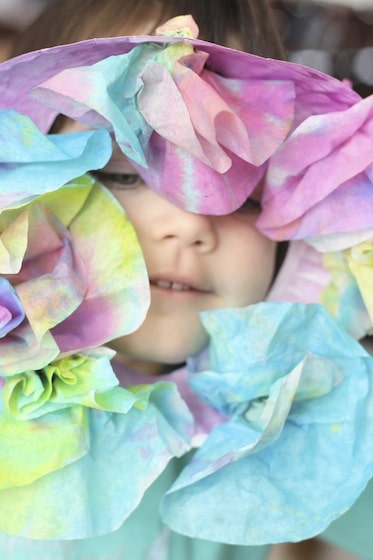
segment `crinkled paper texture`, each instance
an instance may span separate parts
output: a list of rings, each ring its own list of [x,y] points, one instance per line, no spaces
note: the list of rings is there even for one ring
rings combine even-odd
[[[146,490],[164,469],[172,457],[182,455],[189,449],[193,426],[191,414],[172,383],[162,382],[125,389],[120,387],[107,359],[109,351],[95,350],[90,356],[71,358],[60,367],[66,373],[62,376],[55,375],[53,379],[55,390],[50,393],[46,387],[42,396],[34,378],[34,393],[27,382],[22,387],[10,377],[3,393],[2,413],[0,417],[1,451],[0,530],[5,533],[36,539],[81,539],[103,534],[116,530],[137,506]],[[80,379],[75,385],[70,383],[79,361]],[[69,362],[71,366],[70,377],[67,370]]]
[[[67,356],[36,371],[27,371],[7,378],[3,390],[3,398],[6,409],[12,417],[18,420],[33,420],[51,412],[77,405],[82,405],[92,408],[101,408],[126,413],[136,401],[135,397],[131,395],[126,395],[127,400],[123,396],[122,390],[120,408],[116,406],[116,397],[118,381],[107,361],[116,353],[108,349],[101,348],[86,354],[75,354]]]
[[[262,166],[286,137],[291,127],[294,115],[294,84],[290,81],[266,80],[264,88],[262,81],[231,79],[217,76],[203,67],[209,55],[202,53],[195,53],[187,43],[184,48],[186,55],[173,61],[172,49],[175,45],[163,47],[149,44],[134,49],[127,54],[105,59],[92,66],[67,69],[41,84],[33,93],[43,102],[61,112],[92,126],[106,126],[114,131],[116,140],[122,151],[138,165],[139,171],[146,182],[177,205],[193,211],[217,214],[226,213],[239,207],[254,189],[265,170]],[[177,50],[178,57],[183,54],[183,48]],[[79,87],[82,82],[86,84],[85,88]]]
[[[213,406],[230,414],[231,418],[214,429],[163,499],[161,511],[164,520],[172,529],[192,537],[248,545],[302,540],[316,535],[351,506],[372,475],[373,429],[373,360],[357,342],[339,328],[327,312],[319,305],[261,303],[245,309],[204,312],[201,318],[211,338],[210,360],[191,361],[191,384],[195,391]]]
[[[373,202],[373,95],[353,105],[347,110],[309,117],[293,132],[271,159],[263,190],[263,211],[257,222],[257,227],[268,236],[276,240],[308,238],[367,229],[373,226],[372,212]]]
[[[0,215],[0,271],[11,278],[27,319],[0,340],[0,368],[3,374],[9,375],[43,367],[56,357],[60,352],[72,352],[99,345],[135,330],[143,322],[149,303],[149,284],[142,253],[132,226],[125,217],[123,210],[111,194],[87,176],[66,187],[36,198],[31,203],[5,210]]]
[[[146,36],[103,38],[89,40],[74,44],[58,46],[29,53],[7,61],[0,65],[0,108],[13,108],[31,117],[44,131],[48,130],[56,115],[55,109],[49,109],[30,96],[30,92],[51,77],[68,68],[91,65],[110,56],[123,55],[141,44],[148,43],[162,45],[179,42],[181,38]],[[183,38],[183,42],[193,45],[196,49],[209,54],[209,66],[216,74],[235,79],[283,80],[295,82],[297,100],[295,122],[296,126],[310,114],[319,114],[343,110],[357,102],[361,97],[348,86],[332,77],[307,67],[298,64],[265,58],[224,47],[216,44],[194,39]]]
[[[187,405],[193,416],[194,422],[193,431],[193,435],[191,443],[193,447],[199,447],[212,429],[226,419],[226,415],[219,411],[212,408],[192,390],[189,383],[187,367],[185,366],[174,371],[157,376],[157,381],[166,381],[175,383],[182,398]],[[121,385],[128,387],[139,384],[147,384],[149,381],[149,376],[145,374],[130,369],[122,364],[115,362],[115,370]]]
[[[341,251],[326,253],[321,253],[303,240],[294,240],[289,243],[285,259],[266,297],[266,301],[275,302],[321,303],[347,332],[356,339],[362,339],[372,329],[372,321],[369,316],[357,282],[349,267],[346,255]]]
[[[10,110],[0,110],[0,210],[28,202],[38,196],[55,190],[72,180],[88,171],[103,167],[110,158],[112,151],[111,139],[107,131],[102,130],[56,135],[44,135],[29,118]]]
[[[177,205],[192,211],[213,214],[226,214],[238,208],[250,194],[266,170],[268,159],[280,146],[288,134],[310,115],[344,111],[359,101],[360,97],[346,85],[324,74],[296,64],[263,58],[194,39],[165,37],[129,37],[95,40],[48,49],[19,57],[0,66],[0,106],[17,109],[32,117],[45,131],[58,113],[63,112],[88,124],[113,130],[119,144],[127,155],[132,158],[146,182]],[[87,88],[79,87],[83,78]],[[1,89],[2,78],[8,87]],[[114,79],[108,84],[108,74]]]

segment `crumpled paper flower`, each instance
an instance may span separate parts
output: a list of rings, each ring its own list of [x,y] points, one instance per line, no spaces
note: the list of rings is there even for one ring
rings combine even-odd
[[[112,128],[122,149],[135,163],[144,179],[149,185],[176,204],[191,211],[213,214],[226,214],[238,208],[250,194],[265,172],[269,157],[278,149],[289,133],[311,114],[343,111],[361,100],[348,86],[324,74],[296,64],[262,58],[191,38],[197,31],[193,21],[179,21],[170,24],[170,32],[176,36],[115,38],[82,42],[77,45],[67,45],[23,56],[0,67],[0,74],[8,84],[8,88],[0,91],[0,107],[13,107],[31,116],[45,131],[56,115],[61,112],[96,127]],[[81,78],[87,85],[86,89],[79,86]],[[35,64],[37,77],[30,71]],[[187,26],[195,30],[190,33],[186,32]],[[113,81],[107,83],[109,72]],[[33,89],[34,99],[29,95]]]
[[[248,545],[303,540],[319,533],[354,502],[372,475],[373,429],[373,360],[358,343],[337,326],[329,314],[319,305],[261,303],[245,309],[211,311],[202,313],[202,321],[211,338],[210,360],[191,360],[190,384],[198,394],[219,410],[230,413],[231,419],[214,429],[163,499],[161,510],[163,519],[172,529],[192,537]]]
[[[89,435],[84,420],[84,411],[78,405],[87,405],[87,399],[92,400],[96,392],[111,392],[118,383],[109,361],[115,352],[106,349],[97,349],[87,354],[67,357],[48,366],[42,370],[24,372],[6,379],[2,390],[1,403],[0,429],[2,438],[1,455],[0,486],[1,490],[13,487],[25,486],[45,474],[61,468],[85,454],[89,447]],[[128,409],[136,402],[133,398],[128,400]],[[55,374],[57,370],[64,371],[65,375]]]
[[[116,393],[114,387],[119,383],[113,371],[108,366],[107,361],[100,359],[101,357],[112,358],[115,353],[107,349],[97,349],[94,354],[75,354],[52,363],[36,371],[27,371],[7,378],[3,391],[4,404],[11,415],[18,420],[31,420],[52,412],[78,404],[92,408],[103,408],[126,413],[136,400],[132,393],[127,400],[121,397],[121,406],[118,411],[114,401]]]
[[[0,370],[5,376],[44,367],[61,352],[71,352],[95,346],[133,331],[140,325],[145,316],[149,302],[149,284],[142,253],[132,226],[125,217],[122,208],[107,190],[95,184],[91,178],[85,177],[57,191],[37,197],[30,203],[5,210],[0,214],[0,272],[12,282],[27,318],[6,336],[0,339]]]
[[[162,382],[125,389],[120,387],[109,362],[114,352],[105,349],[96,349],[88,354],[68,357],[48,366],[41,372],[29,372],[7,379],[0,404],[1,467],[0,476],[0,530],[6,533],[36,539],[69,539],[86,538],[110,532],[118,528],[136,507],[150,484],[158,477],[172,457],[181,455],[190,449],[189,441],[193,430],[192,417],[173,384]]]
[[[302,240],[294,240],[289,243],[285,259],[266,297],[267,302],[277,302],[321,303],[339,324],[352,336],[357,339],[363,338],[372,330],[373,322],[369,316],[357,282],[349,267],[346,252],[340,251],[321,253],[307,242]]]
[[[30,201],[37,196],[57,189],[69,181],[84,174],[88,171],[103,167],[110,158],[112,151],[111,138],[107,131],[102,130],[58,135],[44,135],[29,118],[11,110],[1,110],[0,115],[0,211],[18,204],[23,204]]]
[[[372,228],[373,186],[373,96],[369,96],[344,111],[312,116],[303,121],[300,125],[281,146],[271,159],[264,184],[262,201],[263,209],[256,226],[268,236],[276,240],[309,238]]]
[[[62,112],[91,126],[112,126],[118,144],[126,155],[139,165],[139,171],[146,182],[173,202],[190,210],[220,214],[237,208],[246,200],[264,173],[264,168],[260,167],[274,152],[289,132],[294,114],[294,84],[289,81],[266,80],[265,87],[261,81],[232,79],[217,76],[204,68],[208,58],[208,53],[195,52],[191,44],[181,42],[163,46],[152,44],[141,45],[126,54],[105,59],[91,66],[66,69],[40,85],[34,92],[38,99]],[[187,193],[184,177],[188,173]],[[86,88],[79,87],[83,80]]]
[[[0,277],[0,338],[2,338],[19,325],[23,321],[25,314],[20,301],[14,289],[8,281],[4,278]]]

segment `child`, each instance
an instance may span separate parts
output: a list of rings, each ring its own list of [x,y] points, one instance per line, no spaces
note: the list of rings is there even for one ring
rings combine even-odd
[[[347,443],[339,414],[338,402],[350,398],[348,406],[355,407],[367,390],[365,368],[371,368],[369,359],[354,341],[328,323],[329,319],[312,307],[296,307],[294,315],[289,305],[245,308],[263,300],[318,301],[322,290],[343,308],[341,312],[337,306],[332,310],[344,327],[358,336],[364,335],[370,323],[359,292],[348,274],[341,253],[331,255],[329,267],[338,287],[333,291],[318,252],[298,240],[292,244],[287,262],[268,295],[275,268],[275,242],[263,232],[275,239],[291,238],[294,218],[282,225],[281,220],[266,222],[266,217],[277,210],[274,177],[283,163],[281,155],[286,158],[286,136],[311,113],[319,114],[333,110],[344,117],[350,107],[360,107],[357,96],[347,88],[321,75],[278,63],[258,60],[212,46],[195,43],[197,48],[210,54],[209,63],[214,72],[202,70],[202,61],[188,42],[181,43],[181,54],[171,46],[160,49],[153,46],[142,48],[144,40],[135,40],[132,44],[127,41],[89,43],[87,48],[78,46],[60,51],[41,53],[40,59],[24,58],[30,81],[41,86],[34,101],[24,95],[28,87],[17,89],[18,78],[23,80],[16,63],[10,82],[17,92],[11,102],[4,96],[2,104],[30,114],[45,131],[59,113],[70,116],[55,123],[54,130],[60,133],[59,137],[50,137],[55,149],[62,146],[69,155],[74,145],[74,167],[68,157],[64,169],[64,174],[79,164],[80,174],[92,169],[92,175],[109,188],[124,209],[135,230],[142,252],[150,282],[151,301],[146,317],[147,291],[142,260],[129,226],[124,227],[119,215],[121,210],[112,197],[99,187],[76,182],[52,195],[57,185],[47,186],[44,192],[39,185],[27,196],[22,192],[4,206],[14,212],[14,207],[26,204],[36,194],[40,194],[42,203],[47,210],[42,219],[33,214],[33,205],[29,211],[32,219],[50,235],[56,227],[48,212],[57,217],[70,231],[59,238],[65,241],[53,247],[53,254],[62,250],[71,238],[78,249],[68,261],[79,279],[66,277],[83,301],[73,313],[65,311],[65,315],[51,330],[59,351],[67,354],[65,363],[54,361],[58,354],[49,360],[37,353],[39,363],[35,366],[35,355],[31,351],[28,358],[34,369],[42,369],[49,361],[54,374],[66,380],[83,365],[86,369],[81,381],[90,377],[96,381],[94,396],[84,397],[83,406],[99,411],[89,413],[91,451],[85,449],[81,458],[78,449],[45,472],[43,461],[31,470],[35,471],[33,480],[25,482],[26,474],[22,472],[22,491],[9,493],[9,499],[23,500],[20,507],[13,510],[9,521],[3,518],[2,525],[6,532],[43,540],[12,539],[4,536],[1,544],[9,553],[9,558],[75,558],[216,558],[225,556],[231,558],[265,558],[266,547],[229,546],[210,541],[252,544],[282,541],[293,536],[289,528],[294,532],[295,540],[316,534],[315,526],[325,527],[327,523],[318,521],[319,514],[310,508],[309,519],[295,523],[290,518],[289,527],[276,527],[276,515],[270,519],[270,508],[262,508],[260,503],[273,498],[273,491],[266,492],[266,484],[271,479],[260,479],[258,473],[272,468],[274,480],[278,474],[276,465],[288,459],[287,469],[292,463],[291,448],[286,447],[286,438],[294,439],[294,449],[305,439],[293,428],[314,414],[320,419],[327,409],[335,410],[335,417],[322,420],[331,430],[343,434],[340,445],[332,438],[335,446],[342,445],[345,455]],[[180,482],[164,497],[163,515],[167,524],[182,533],[208,540],[190,539],[174,533],[154,515],[161,498],[170,487],[184,460],[173,461],[161,475],[170,457],[185,455],[192,434],[192,446],[199,446],[214,426],[213,434],[181,477]],[[106,342],[117,351],[115,371],[123,386],[129,387],[129,393],[103,383],[104,375],[96,364],[105,361],[105,355],[96,350],[84,362],[80,354],[69,361],[69,355]],[[35,412],[26,399],[26,406],[10,385],[24,370],[16,363],[4,373],[9,376],[4,390],[9,408],[17,418],[12,425],[14,430],[23,419],[31,427]],[[351,485],[346,484],[343,492],[350,495],[346,499],[350,505],[370,476],[368,456],[371,425],[359,435],[359,450],[354,460],[365,466]],[[290,424],[280,440],[285,447],[276,447],[280,461],[260,450],[281,435],[281,410],[269,412],[272,400],[281,408],[288,407],[295,397]],[[268,359],[265,349],[254,358],[263,341],[272,341],[269,346],[273,370],[276,371],[275,384],[266,390],[268,371],[256,377],[263,354]],[[63,514],[57,508],[49,526],[45,517],[41,518],[44,506],[51,507],[51,498],[59,488],[66,492]],[[250,62],[255,72],[249,87],[242,89],[243,97],[232,94],[237,88],[237,70]],[[227,19],[226,35],[219,35],[219,29],[212,37],[205,29],[203,37],[241,45],[242,35]],[[47,408],[57,404],[63,410],[71,410],[62,401],[55,398],[56,389],[52,383],[50,400],[41,404],[47,406],[42,417],[53,423],[60,408]],[[178,92],[170,90],[172,84],[163,68],[174,68],[178,85],[192,117],[194,130],[188,128],[190,121],[185,116]],[[323,440],[313,418],[308,428],[307,420],[302,429],[308,438],[319,439],[328,464],[329,436]],[[35,317],[34,323],[38,326],[41,318],[25,305],[37,292],[26,293],[21,276],[14,283],[28,312],[27,318]],[[179,33],[181,37],[196,33],[193,21],[173,23],[174,27],[160,29],[160,33]],[[344,316],[344,306],[352,300],[345,300],[344,286],[340,284],[341,271],[349,283],[354,305],[352,318]],[[184,368],[167,374],[193,355],[190,363],[192,388],[207,404],[187,387]],[[319,504],[322,511],[326,510],[332,521],[346,504],[335,495],[330,500],[339,503],[328,510],[328,504]],[[311,232],[307,237],[315,237],[315,244],[323,231],[315,233],[312,222],[312,212],[306,212],[306,219],[300,222],[300,228]],[[174,382],[193,413],[196,424],[191,434],[190,416],[182,400],[167,381]],[[71,35],[62,37],[62,43],[76,40],[74,22],[82,22],[82,13],[69,20]],[[112,158],[104,130],[92,132],[94,128],[107,128],[109,122],[115,140]],[[307,399],[314,394],[326,402],[326,406],[316,405],[316,413],[311,414]],[[358,241],[365,242],[369,221],[351,225],[351,231],[364,230]],[[221,109],[204,120],[204,112],[208,114],[213,105],[203,103],[205,93],[215,102]],[[263,187],[265,208],[261,216],[262,231],[254,227],[260,212],[260,195]],[[292,334],[301,327],[310,331],[305,334],[305,349]],[[123,518],[123,501],[132,504],[127,514],[135,510],[118,529],[118,519]],[[362,374],[353,381],[345,363],[350,360]],[[187,97],[193,88],[200,93],[201,110]],[[332,354],[321,345],[330,332],[335,341]],[[35,254],[41,254],[40,240],[33,238],[32,255],[27,255],[33,264]],[[249,525],[254,514],[268,516],[269,532],[265,530],[265,519],[254,522],[254,529]],[[138,84],[137,75],[143,80],[141,96],[135,93],[141,116],[132,101]],[[130,271],[118,265],[118,255],[125,252],[127,262],[132,263]],[[110,311],[110,325],[99,323],[96,318],[106,310]],[[159,21],[149,13],[145,33],[153,30]],[[369,305],[369,282],[361,280],[361,291]],[[240,372],[241,368],[255,376],[247,375],[230,380],[230,371]],[[250,123],[256,133],[249,139],[241,123]],[[58,440],[55,446],[48,440],[48,450],[61,455],[61,445]],[[55,12],[55,18],[64,29],[69,29],[60,14],[66,13],[60,6],[61,13]],[[32,486],[31,495],[35,497],[32,511],[28,502],[26,484]],[[198,312],[222,308],[222,313],[205,313],[201,327]],[[278,97],[273,114],[267,114],[268,98],[274,100]],[[244,496],[253,502],[248,510],[238,507]],[[79,174],[61,180],[61,170],[55,166],[54,171],[62,185]],[[308,83],[322,84],[310,95],[305,87]],[[251,463],[247,462],[246,454],[253,445],[258,449],[256,456],[249,456]],[[103,77],[105,87],[100,98],[89,96],[101,87]],[[53,339],[43,346],[43,352],[54,352]],[[291,357],[285,359],[283,341],[292,348]],[[296,263],[303,268],[294,279],[290,274]],[[150,379],[142,374],[156,375],[161,382],[149,385]],[[111,260],[105,253],[108,240],[115,259]],[[281,513],[294,509],[285,499],[284,508],[278,506]],[[209,485],[209,481],[216,484],[220,505]],[[73,220],[66,215],[76,202],[77,208]],[[52,268],[54,281],[63,279],[60,271]],[[237,4],[249,7],[258,15],[259,4]],[[34,280],[33,272],[23,268],[27,281]],[[305,283],[310,270],[318,272],[316,278]],[[263,461],[261,469],[251,466],[256,457]],[[310,357],[310,368],[303,364],[302,352]],[[210,357],[201,352],[209,343],[207,331],[210,337]],[[105,305],[100,294],[112,299],[114,305]],[[87,432],[79,428],[79,436],[86,444]],[[211,138],[211,123],[216,123],[216,139]],[[89,285],[97,272],[101,275],[93,288]],[[136,508],[145,490],[156,478],[140,505]],[[64,309],[67,305],[62,285],[60,294]],[[74,393],[68,403],[82,404]],[[83,523],[80,514],[86,508],[89,517]],[[361,412],[362,417],[369,420],[369,407]],[[132,22],[131,32],[144,32]],[[6,78],[12,70],[12,63],[3,71]],[[133,58],[120,58],[122,52],[132,53]],[[124,289],[123,283],[126,289],[125,298],[114,295]],[[83,501],[80,496],[87,490],[93,491]],[[102,259],[103,267],[91,262],[97,260],[96,255]],[[330,478],[324,474],[326,488],[330,489]],[[301,370],[305,382],[295,381]],[[258,482],[255,491],[249,487],[257,477]],[[42,270],[42,263],[38,261],[32,268]],[[96,21],[94,12],[88,12],[90,21]],[[358,205],[361,220],[368,219]],[[243,308],[232,312],[225,313],[225,308]],[[85,487],[83,481],[91,477],[93,482]],[[335,474],[342,484],[344,472]],[[176,66],[183,55],[186,65]],[[299,474],[301,480],[308,480],[306,472]],[[80,426],[71,416],[69,425]],[[174,104],[160,103],[162,96]],[[129,72],[125,82],[120,80],[125,71]],[[241,435],[242,418],[247,431]],[[80,3],[81,10],[88,9],[88,4]],[[153,39],[159,45],[168,39]],[[123,95],[115,93],[119,83]],[[325,234],[336,234],[325,226]],[[241,353],[248,337],[250,345]],[[342,234],[337,240],[339,244],[345,242]],[[116,112],[119,106],[126,120]],[[128,32],[125,27],[118,30],[119,34]],[[87,276],[88,286],[80,286]],[[89,146],[95,142],[96,149],[90,151]],[[93,74],[89,67],[97,62]],[[218,76],[228,74],[226,82]],[[294,119],[294,94],[297,100]],[[126,245],[121,240],[121,235],[126,235]],[[95,252],[92,247],[92,237],[96,242]],[[82,464],[80,470],[75,467],[79,460]],[[317,373],[320,366],[323,373],[321,378]],[[115,229],[105,220],[115,222]],[[79,38],[87,37],[82,29]],[[36,384],[38,377],[34,375],[31,380]],[[100,366],[106,375],[108,367]],[[241,524],[248,526],[243,534]],[[353,413],[349,422],[354,423],[355,417]],[[262,180],[268,166],[267,179]],[[68,442],[76,441],[70,434]],[[81,257],[80,267],[74,266]],[[50,483],[47,478],[54,478],[56,482]],[[26,519],[19,521],[21,515],[26,515]],[[132,49],[138,42],[140,49]],[[95,480],[99,472],[102,480]],[[108,280],[105,268],[111,274]],[[285,498],[278,496],[279,504]],[[355,384],[362,393],[353,389]],[[46,268],[50,274],[52,264]],[[57,158],[54,152],[51,163]],[[284,378],[283,386],[277,383]],[[206,90],[205,83],[213,89]],[[200,72],[203,79],[196,79]],[[44,108],[40,112],[40,100]],[[47,254],[52,253],[49,244]],[[328,365],[332,358],[333,368]],[[301,506],[307,511],[308,504]],[[167,17],[176,14],[167,12]],[[110,34],[104,31],[98,35]],[[94,220],[96,231],[92,230]],[[218,521],[224,515],[224,522]],[[129,239],[132,250],[128,249]],[[256,434],[261,434],[256,442]],[[302,511],[297,504],[297,512]],[[35,76],[36,68],[40,74]]]

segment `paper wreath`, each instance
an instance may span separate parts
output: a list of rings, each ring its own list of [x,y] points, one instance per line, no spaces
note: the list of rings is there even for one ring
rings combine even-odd
[[[300,65],[258,57],[198,40],[195,23],[181,19],[161,29],[162,36],[97,39],[26,54],[0,65],[0,345],[1,414],[0,531],[35,539],[82,539],[112,531],[124,522],[171,459],[187,453],[192,443],[201,447],[162,501],[161,511],[166,524],[180,532],[195,537],[247,545],[308,538],[318,533],[353,503],[372,475],[372,360],[354,338],[361,338],[372,328],[372,168],[373,162],[372,99],[363,100],[344,83]],[[240,310],[211,311],[201,318],[211,337],[209,353],[190,361],[192,390],[184,394],[176,376],[154,383],[120,387],[110,364],[111,353],[99,346],[139,328],[149,304],[149,280],[135,233],[112,194],[84,173],[103,167],[110,157],[114,139],[151,188],[185,210],[214,215],[227,214],[239,208],[261,181],[263,209],[256,226],[273,239],[291,240],[287,257],[268,295],[268,302]],[[59,112],[98,130],[49,136],[48,129]],[[26,442],[20,454],[18,441]]]

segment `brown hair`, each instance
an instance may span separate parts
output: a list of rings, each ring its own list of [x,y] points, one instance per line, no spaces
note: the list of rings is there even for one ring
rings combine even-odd
[[[34,23],[19,36],[13,52],[13,56],[30,51],[62,44],[71,43],[90,38],[116,36],[128,34],[144,33],[144,22],[149,22],[149,32],[153,32],[156,27],[168,19],[183,14],[191,14],[199,26],[201,39],[229,46],[238,46],[242,50],[267,57],[284,58],[285,54],[276,26],[273,14],[267,0],[78,0],[54,0]]]

